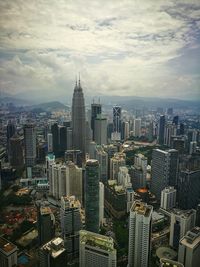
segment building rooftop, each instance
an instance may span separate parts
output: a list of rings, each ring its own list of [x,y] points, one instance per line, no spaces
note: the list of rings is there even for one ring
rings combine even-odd
[[[186,246],[192,248],[196,247],[199,243],[200,245],[200,227],[196,227],[191,230],[187,232],[187,233],[180,241],[181,244]]]
[[[61,198],[61,207],[65,206],[63,207],[65,208],[81,208],[81,204],[80,201],[75,198],[75,196],[64,196],[62,197]]]
[[[147,217],[148,217],[150,213],[153,209],[153,207],[149,205],[146,204],[146,203],[138,201],[135,201],[132,206],[131,209],[132,212],[136,212],[138,214],[143,215]]]
[[[47,206],[42,206],[41,208],[40,206],[40,211],[41,215],[47,215],[52,213],[51,208]]]
[[[1,237],[0,238],[0,251],[4,252],[2,253],[8,255],[11,253],[12,253],[17,250],[17,246],[16,246],[7,240]]]
[[[173,213],[176,215],[180,216],[181,218],[185,218],[185,219],[190,217],[190,216],[196,212],[194,209],[188,210],[173,209],[172,212]]]
[[[98,234],[84,230],[81,230],[80,233],[80,243],[83,244],[98,248],[109,252],[110,251],[114,251],[114,242],[112,238],[113,237],[110,237]]]
[[[55,238],[50,241],[41,247],[41,250],[47,251],[53,258],[56,258],[65,251],[64,244],[64,242],[62,238],[56,237],[58,238]]]
[[[160,258],[161,267],[183,267],[185,266],[181,263],[174,261],[173,261],[169,259],[162,258],[161,260]]]
[[[156,251],[156,255],[159,259],[172,260],[176,259],[177,255],[177,252],[169,247],[159,247]]]

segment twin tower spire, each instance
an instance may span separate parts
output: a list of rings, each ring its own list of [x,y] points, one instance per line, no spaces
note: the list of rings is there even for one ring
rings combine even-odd
[[[79,74],[79,78],[77,83],[77,75],[76,77],[76,81],[74,90],[82,90],[80,79],[80,72]]]

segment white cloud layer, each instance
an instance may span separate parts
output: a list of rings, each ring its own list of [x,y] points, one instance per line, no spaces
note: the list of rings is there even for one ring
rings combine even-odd
[[[87,94],[100,94],[170,97],[188,99],[200,98],[200,74],[196,68],[200,69],[200,4],[198,0],[178,1],[164,1],[114,0],[85,1],[78,0],[58,1],[54,0],[44,1],[19,0],[11,1],[0,1],[0,52],[1,56],[0,65],[0,89],[12,93],[36,90],[55,92],[55,96],[64,92],[72,93],[75,76],[80,70],[84,86]],[[190,56],[190,50],[194,50],[192,62]],[[187,66],[188,59],[193,63]]]

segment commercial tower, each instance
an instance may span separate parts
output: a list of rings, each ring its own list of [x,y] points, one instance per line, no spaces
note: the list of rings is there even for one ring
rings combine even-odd
[[[40,267],[56,267],[65,266],[67,262],[67,257],[63,239],[62,239],[58,237],[51,240],[40,248],[39,253]]]
[[[23,154],[22,137],[21,137],[16,134],[14,134],[10,139],[10,162],[11,166],[16,167],[14,168],[18,169],[22,168],[24,164],[23,159]]]
[[[50,208],[50,207],[45,206],[40,207],[39,205],[38,210],[38,226],[39,244],[41,245],[45,244],[53,238],[55,234],[55,218]]]
[[[82,228],[81,215],[80,211],[81,207],[81,205],[79,201],[75,199],[75,196],[67,196],[65,197],[61,197],[61,206],[60,213],[62,237],[64,240],[65,246],[67,253],[72,255],[74,256],[78,254],[79,248],[79,232]]]
[[[192,209],[190,210],[175,210],[171,213],[170,232],[170,238],[169,242],[170,246],[175,248],[178,249],[179,244],[179,240],[190,230],[195,226],[196,216],[196,210]]]
[[[82,267],[103,267],[117,267],[116,250],[114,247],[114,240],[110,237],[83,230],[81,230],[80,233],[80,247],[79,266]]]
[[[119,106],[114,106],[113,109],[113,132],[120,133],[121,133],[121,107]]]
[[[96,119],[95,118],[94,129],[95,129],[94,132],[94,141],[97,143],[95,144],[102,145],[106,145],[107,143],[107,120],[104,116],[103,118],[102,115],[98,115]]]
[[[91,128],[93,132],[92,135],[93,133],[93,139],[94,141],[95,127],[95,120],[97,117],[97,115],[101,114],[102,108],[101,104],[94,103],[92,104],[91,105]]]
[[[86,125],[85,108],[85,104],[84,99],[83,90],[80,83],[80,78],[78,84],[76,83],[74,90],[72,102],[72,134],[73,142],[72,140],[73,145],[73,149],[78,149],[82,151],[83,153],[83,155],[85,155],[85,151],[86,147],[85,148],[86,142]]]
[[[158,201],[160,201],[161,196],[161,192],[165,187],[170,186],[176,186],[177,182],[178,166],[178,151],[174,149],[172,149],[165,151],[158,149],[154,149],[152,155],[152,175],[151,192],[155,194]]]
[[[199,267],[200,265],[200,227],[196,227],[187,232],[187,233],[180,241],[179,245],[178,258],[179,262],[183,263],[184,267]]]
[[[151,246],[150,244],[151,240],[151,231],[152,217],[153,207],[142,202],[136,201],[135,201],[132,206],[130,210],[129,227],[129,242],[128,263],[128,267],[148,267],[149,265],[149,261]]]
[[[159,126],[159,136],[158,140],[160,145],[163,145],[164,143],[164,139],[165,125],[165,117],[163,114],[161,117],[160,115]]]
[[[31,178],[32,176],[31,167],[33,167],[35,165],[36,161],[36,130],[34,124],[29,124],[31,123],[24,125],[24,134],[25,152],[25,162],[27,170],[27,174],[28,178]]]
[[[86,230],[98,233],[99,231],[99,180],[99,162],[96,160],[89,160],[86,162],[85,183],[85,220]]]

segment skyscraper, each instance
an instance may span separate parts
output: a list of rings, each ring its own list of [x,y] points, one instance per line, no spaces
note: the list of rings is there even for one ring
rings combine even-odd
[[[94,129],[94,141],[99,145],[104,145],[102,144],[106,145],[107,143],[107,120],[106,118],[101,116],[102,115],[98,115],[96,119],[95,118]]]
[[[179,245],[178,258],[179,262],[183,263],[184,265],[184,267],[199,267],[200,265],[200,227],[196,227],[187,232],[187,234],[180,240]]]
[[[85,176],[86,174],[85,181],[85,220],[86,230],[98,233],[99,231],[99,162],[96,160],[91,160],[93,159],[86,161],[86,171]]]
[[[178,164],[178,151],[174,149],[170,149],[166,151],[165,151],[158,149],[154,149],[152,155],[152,175],[151,192],[155,194],[157,199],[160,200],[161,196],[161,191],[166,187],[170,185],[171,186],[176,186],[177,182]]]
[[[39,253],[40,267],[56,267],[65,266],[65,265],[67,262],[67,258],[66,251],[64,247],[64,242],[62,238],[58,237],[56,237],[45,244],[40,248]]]
[[[113,109],[113,132],[121,133],[121,107],[119,106],[114,106]]]
[[[101,114],[102,107],[101,104],[94,103],[92,104],[91,105],[91,128],[93,132],[92,135],[93,133],[93,139],[94,141],[95,127],[95,119],[96,119],[98,114]]]
[[[21,137],[16,134],[14,134],[10,139],[10,162],[11,166],[16,167],[14,168],[18,169],[22,168],[24,164],[23,159],[23,154],[22,141],[22,137]]]
[[[81,216],[80,211],[81,207],[81,203],[77,200],[76,200],[75,196],[67,196],[65,197],[61,197],[61,207],[60,211],[61,219],[61,225],[62,237],[64,240],[66,250],[69,255],[73,255],[74,256],[78,254],[79,248],[79,232],[82,228]]]
[[[24,134],[25,152],[25,162],[27,169],[27,175],[28,177],[32,177],[32,175],[30,171],[29,173],[30,168],[28,167],[32,167],[35,165],[36,161],[36,132],[35,127],[33,124],[29,123],[24,126]]]
[[[42,245],[48,242],[54,237],[55,233],[55,218],[50,208],[51,207],[43,206],[38,206],[38,230],[39,240],[39,244]]]
[[[164,139],[165,125],[165,117],[163,114],[161,117],[160,115],[159,126],[159,136],[158,140],[160,145],[163,145],[164,143]]]
[[[83,230],[81,230],[80,233],[80,247],[79,266],[82,267],[103,267],[101,266],[108,267],[117,267],[116,250],[114,247],[114,240],[110,237]]]
[[[176,204],[176,189],[173,187],[167,187],[161,191],[161,205],[160,207],[166,210],[174,208]]]
[[[140,137],[141,135],[141,120],[142,119],[138,118],[134,120],[134,136],[136,137]]]
[[[59,130],[58,125],[59,124],[55,123],[51,126],[51,131],[53,139],[53,151],[56,157],[57,155],[58,157],[59,151]]]
[[[178,249],[179,244],[179,240],[190,230],[195,226],[196,218],[196,210],[193,209],[189,210],[179,210],[175,209],[171,214],[170,229],[170,237],[169,244],[170,246],[175,248]]]
[[[150,244],[151,240],[151,229],[152,217],[153,207],[142,202],[136,201],[135,201],[132,206],[130,210],[129,227],[129,242],[128,263],[128,267],[148,267],[149,265],[150,250],[151,246]]]
[[[86,135],[86,124],[85,109],[85,105],[83,91],[80,83],[80,79],[79,78],[79,83],[75,85],[72,102],[72,131],[73,145],[73,149],[78,149],[82,151],[84,156],[85,153]]]

